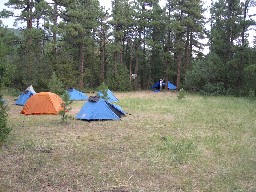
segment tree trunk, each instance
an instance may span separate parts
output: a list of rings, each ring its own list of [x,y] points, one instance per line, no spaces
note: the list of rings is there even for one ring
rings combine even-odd
[[[164,75],[165,83],[165,90],[168,90],[168,84],[169,80],[168,75],[169,77],[170,63],[170,56],[171,38],[170,28],[169,25],[168,25],[167,34],[166,46],[165,50],[166,50],[165,54],[166,52],[165,71],[165,77]],[[168,8],[168,18],[172,17],[171,16],[171,7],[169,3]],[[166,24],[169,24],[170,21],[168,21],[168,23]]]
[[[169,68],[170,64],[169,65],[170,60],[169,62],[170,47],[170,32],[168,29],[168,38],[167,36],[168,40],[167,38],[166,49],[165,47],[166,52],[164,53],[166,53],[165,68],[165,73],[164,77],[165,81],[165,90],[168,90],[168,83],[169,79],[168,81],[169,72]]]
[[[189,27],[187,27],[186,36],[185,51],[185,62],[184,69],[184,73],[186,73],[186,70],[187,68],[190,64],[190,31]]]
[[[81,74],[80,78],[80,82],[79,85],[80,83],[80,88],[83,88],[84,86],[84,58],[85,46],[86,45],[82,44],[80,46],[80,76]]]
[[[246,27],[247,26],[243,25],[242,30],[242,35],[241,33],[242,39],[242,43],[241,41],[242,45],[240,46],[242,46],[240,61],[238,68],[238,72],[237,87],[240,88],[241,88],[242,84],[242,80],[244,64],[245,64],[245,59],[244,57],[246,44],[245,43],[245,35]],[[247,11],[250,1],[251,0],[246,0],[244,4],[243,16],[243,20],[244,22],[245,23],[247,15]]]
[[[181,64],[182,58],[181,60],[182,56],[181,52],[178,53],[177,64],[177,81],[176,79],[177,86],[177,90],[181,89],[180,88],[181,73]]]
[[[100,78],[103,83],[105,79],[105,63],[106,65],[105,56],[106,58],[105,54],[106,48],[105,43],[106,39],[105,34],[103,31],[103,38],[101,44],[102,44],[101,47],[100,52],[101,50],[101,57],[100,55],[101,59],[100,57],[101,65],[101,76]],[[104,29],[102,30],[104,31]]]
[[[132,80],[132,65],[133,61],[132,63],[133,59],[133,55],[132,50],[133,52],[132,47],[132,42],[130,38],[128,41],[128,43],[130,46],[130,57],[129,68],[130,82],[131,84]]]
[[[27,21],[27,29],[32,29],[32,6],[33,0],[28,0],[27,3],[27,8],[26,8],[28,12]]]
[[[226,43],[229,45],[227,51],[227,59],[230,59],[232,54],[231,51],[232,51],[233,43],[233,38],[232,31],[233,29],[231,25],[232,14],[233,8],[233,3],[232,1],[234,0],[228,0],[228,8],[227,12],[228,10],[227,18],[228,16],[227,20],[228,18],[227,31],[227,38],[226,42],[227,41]]]
[[[146,28],[144,25],[143,30],[143,63],[141,65],[146,67]],[[146,89],[146,79],[147,75],[146,74],[146,70],[142,70],[142,78],[143,86],[142,84],[143,89]],[[149,83],[147,79],[147,84],[149,84]],[[140,38],[141,40],[141,36],[140,34]]]
[[[244,23],[245,23],[247,15],[248,5],[249,7],[250,0],[246,0],[244,4],[243,17],[243,19]],[[243,25],[242,32],[242,47],[246,46],[245,45],[245,35],[246,27],[247,26]]]
[[[135,46],[135,51],[136,55],[135,60],[135,74],[138,74],[139,64],[139,47],[138,49],[139,43],[137,42]],[[135,86],[136,91],[138,88],[138,78],[135,78],[135,85],[134,83]]]
[[[56,56],[57,53],[57,34],[55,28],[53,31],[53,44],[54,48],[53,49]],[[58,18],[57,13],[57,5],[55,2],[54,6],[53,19],[53,24],[56,29],[57,26],[57,16]]]

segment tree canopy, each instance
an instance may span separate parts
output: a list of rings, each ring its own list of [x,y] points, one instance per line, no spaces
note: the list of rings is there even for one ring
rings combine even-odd
[[[52,74],[56,74],[65,88],[72,87],[78,87],[82,89],[94,89],[104,82],[111,89],[123,91],[131,90],[148,89],[160,79],[176,84],[178,89],[190,90],[213,94],[223,94],[246,95],[252,91],[256,91],[256,80],[255,76],[256,68],[256,49],[255,44],[250,46],[248,36],[249,30],[255,30],[255,16],[248,11],[256,7],[256,0],[215,0],[210,7],[210,18],[206,19],[204,15],[203,1],[197,0],[164,0],[164,6],[157,0],[112,0],[112,11],[100,6],[99,0],[54,0],[50,3],[45,0],[28,0],[24,1],[10,0],[5,4],[6,8],[0,12],[2,18],[14,17],[25,24],[23,28],[17,30],[9,29],[1,24],[0,29],[0,52],[1,66],[5,71],[2,86],[23,89],[32,83],[36,89],[47,90]],[[209,53],[203,54],[205,46],[211,47]],[[18,9],[20,14],[9,11],[8,8]],[[209,38],[208,45],[201,43],[204,38]]]

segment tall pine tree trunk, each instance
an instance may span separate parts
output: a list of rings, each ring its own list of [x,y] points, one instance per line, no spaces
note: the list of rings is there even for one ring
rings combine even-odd
[[[55,29],[53,31],[53,50],[56,56],[57,52],[57,34]],[[57,25],[57,16],[58,18],[57,13],[57,5],[58,4],[54,3],[54,7],[53,18],[53,24],[55,28],[58,26]]]
[[[242,35],[241,33],[242,39],[241,51],[240,54],[241,54],[240,61],[238,68],[238,72],[237,87],[240,88],[241,88],[242,84],[243,69],[245,64],[245,59],[244,57],[246,45],[245,40],[245,36],[246,28],[245,24],[244,24],[242,28]],[[248,8],[250,1],[251,0],[246,0],[244,4],[243,15],[243,22],[245,23],[246,21],[247,14]]]
[[[135,47],[135,56],[136,54],[135,59],[135,72],[134,70],[135,74],[138,74],[139,64],[139,44],[140,43],[136,42]],[[134,84],[136,91],[138,88],[138,78],[135,78]]]
[[[185,51],[185,61],[184,68],[184,72],[186,75],[186,70],[187,68],[190,64],[190,54],[191,56],[190,51],[191,53],[190,48],[190,41],[191,43],[190,39],[191,35],[190,37],[190,30],[188,26],[187,27],[186,36]]]
[[[177,86],[177,90],[181,89],[180,88],[181,76],[182,58],[182,54],[184,53],[184,46],[182,38],[184,33],[177,33],[176,42],[176,46],[177,62],[177,77],[176,81],[177,85],[175,86]]]
[[[180,88],[181,74],[181,70],[182,56],[181,52],[178,53],[177,64],[177,80],[176,81],[177,85],[175,86],[177,86],[177,90],[181,89]]]
[[[168,28],[167,29],[167,35],[168,33],[167,37],[166,46],[165,51],[166,49],[165,55],[166,53],[165,59],[166,57],[165,64],[165,77],[164,75],[165,83],[165,90],[168,90],[168,84],[169,80],[168,75],[169,77],[170,63],[170,55],[171,39],[171,34],[169,25],[171,14],[171,8],[170,3],[169,1],[167,8],[168,6],[168,19],[169,17],[167,24]]]
[[[32,6],[33,0],[27,0],[27,6],[26,4],[27,8],[26,6],[27,14],[27,29],[32,29],[32,9],[33,7]]]
[[[84,86],[84,61],[85,45],[82,43],[80,46],[80,80],[79,85],[80,83],[80,88],[83,88]]]
[[[168,28],[168,33],[166,45],[165,52],[166,56],[164,57],[166,58],[165,61],[165,73],[164,77],[165,81],[165,90],[168,90],[168,86],[169,78],[168,80],[170,65],[170,58],[169,60],[170,56],[169,58],[170,50],[170,31]]]
[[[227,60],[229,60],[231,58],[232,54],[233,41],[233,36],[232,31],[233,29],[231,25],[232,23],[232,15],[233,7],[233,3],[232,1],[234,0],[228,0],[228,4],[227,17],[228,24],[227,25],[227,36],[226,43],[229,45],[227,50],[226,51]]]
[[[100,78],[103,83],[105,79],[105,73],[106,57],[106,47],[105,43],[106,39],[104,31],[103,33],[103,38],[101,44],[100,51],[100,55],[101,69]]]
[[[128,45],[130,45],[130,55],[129,68],[130,82],[131,84],[132,80],[132,70],[133,56],[132,42],[130,38],[128,41]]]

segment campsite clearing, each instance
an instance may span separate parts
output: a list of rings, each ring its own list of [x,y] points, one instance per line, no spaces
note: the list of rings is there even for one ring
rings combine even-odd
[[[175,92],[161,92],[146,91],[142,92],[115,93],[120,105],[129,114],[120,121],[94,121],[90,122],[71,119],[67,125],[60,124],[60,116],[54,115],[27,115],[20,114],[22,107],[14,104],[13,97],[5,97],[9,105],[9,124],[13,129],[8,141],[0,150],[0,191],[10,192],[15,191],[106,191],[125,191],[130,192],[141,191],[145,192],[160,191],[256,191],[256,109],[256,103],[243,98],[227,97],[206,97],[195,95],[187,95],[185,99],[178,100]],[[74,101],[70,115],[75,116],[83,105],[85,101]]]

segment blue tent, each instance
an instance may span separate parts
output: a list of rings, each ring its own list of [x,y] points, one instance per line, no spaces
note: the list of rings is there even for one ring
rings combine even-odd
[[[176,90],[176,86],[168,81],[168,89],[171,90]],[[158,80],[158,82],[154,84],[151,88],[151,89],[155,89],[159,90],[160,88],[160,83]],[[165,82],[163,82],[163,85],[162,83],[163,86],[163,90],[165,87]]]
[[[70,100],[88,100],[88,96],[85,94],[73,88],[69,88],[71,89],[68,89],[67,93],[69,94]]]
[[[120,119],[125,113],[121,108],[120,106],[111,104],[107,102],[101,98],[97,98],[99,99],[93,101],[89,99],[88,102],[85,103],[78,114],[76,115],[76,119],[92,121],[90,120],[120,120]]]
[[[114,102],[118,102],[119,101],[109,89],[107,91],[107,99],[106,100],[110,103]],[[97,92],[97,96],[98,94],[101,98],[103,95],[103,93],[99,92]]]
[[[17,105],[19,105],[24,106],[28,99],[35,94],[36,94],[36,93],[33,88],[32,85],[29,87],[20,95],[15,103]]]

